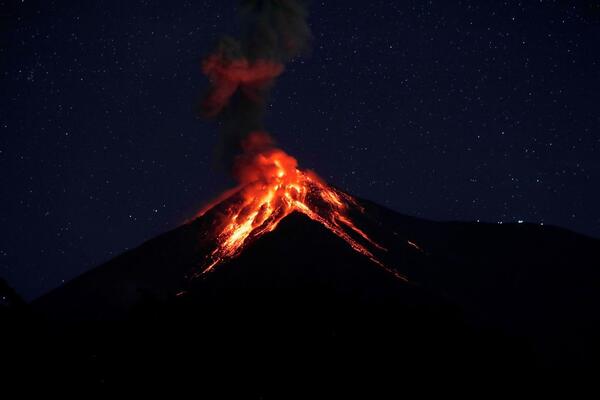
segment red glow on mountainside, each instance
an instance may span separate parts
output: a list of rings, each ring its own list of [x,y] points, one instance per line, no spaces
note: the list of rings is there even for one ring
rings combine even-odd
[[[239,188],[221,197],[207,209],[203,210],[200,214],[235,195],[236,199],[228,204],[215,233],[216,247],[210,254],[201,272],[202,274],[213,270],[217,265],[238,255],[248,242],[274,230],[282,219],[295,211],[299,212],[320,223],[347,243],[353,249],[398,278],[406,281],[402,275],[384,265],[373,253],[373,248],[385,250],[354,224],[349,215],[350,206],[361,208],[352,197],[329,186],[312,172],[298,169],[296,159],[274,146],[268,134],[261,132],[253,132],[243,144],[243,155],[237,158],[234,169],[234,173],[240,183]]]

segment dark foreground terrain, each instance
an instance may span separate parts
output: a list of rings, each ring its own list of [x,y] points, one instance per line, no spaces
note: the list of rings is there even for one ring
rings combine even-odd
[[[198,394],[242,392],[242,398],[287,398],[281,393],[327,393],[331,395],[385,387],[401,391],[413,375],[428,378],[450,374],[468,382],[476,376],[501,377],[505,382],[537,373],[596,369],[600,353],[600,242],[562,229],[526,224],[502,225],[434,222],[406,217],[365,201],[366,213],[354,212],[354,220],[389,251],[377,253],[387,264],[410,278],[407,284],[349,248],[347,244],[318,224],[297,213],[286,218],[275,231],[252,243],[240,256],[200,279],[188,279],[208,250],[210,228],[217,220],[218,208],[192,222],[139,246],[27,305],[12,296],[0,310],[6,352],[2,360],[12,379],[57,385],[83,384],[92,387],[173,385],[194,387]],[[406,243],[408,239],[420,246],[421,251]]]

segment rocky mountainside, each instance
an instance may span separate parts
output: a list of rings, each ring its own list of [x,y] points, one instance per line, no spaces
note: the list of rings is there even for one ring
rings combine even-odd
[[[123,384],[151,380],[194,383],[220,391],[222,379],[235,379],[234,389],[256,396],[299,388],[316,387],[325,382],[331,391],[377,381],[393,382],[408,373],[441,374],[460,371],[519,374],[541,369],[592,368],[600,353],[597,339],[600,334],[600,241],[557,228],[537,225],[434,222],[405,216],[363,200],[364,212],[352,211],[353,221],[387,251],[379,250],[377,256],[388,266],[407,276],[408,282],[399,279],[354,250],[324,227],[300,214],[292,213],[273,231],[248,245],[239,256],[196,279],[189,278],[210,249],[212,228],[218,219],[219,206],[192,222],[138,246],[31,303],[25,312],[4,313],[10,322],[13,360],[31,373],[55,381],[67,376],[89,384]]]

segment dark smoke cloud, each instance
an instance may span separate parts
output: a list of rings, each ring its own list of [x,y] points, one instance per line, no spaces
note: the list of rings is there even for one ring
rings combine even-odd
[[[246,55],[251,59],[268,59],[286,62],[306,50],[311,36],[310,30],[307,24],[307,14],[306,5],[303,1],[297,0],[242,0],[241,14],[246,34],[243,40]]]
[[[278,76],[283,72],[285,64],[307,49],[311,36],[307,21],[307,10],[303,0],[242,0],[240,6],[243,37],[239,40],[229,37],[223,37],[214,53],[209,56],[203,61],[202,70],[209,79],[211,86],[202,103],[202,112],[207,117],[221,120],[221,135],[220,156],[229,168],[234,158],[242,151],[241,144],[250,133],[264,131],[263,122],[265,107],[271,88]]]

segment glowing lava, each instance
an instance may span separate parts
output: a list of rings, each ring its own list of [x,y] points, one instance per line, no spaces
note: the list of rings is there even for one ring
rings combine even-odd
[[[244,153],[236,161],[234,172],[240,183],[240,187],[227,193],[198,215],[203,214],[214,206],[235,195],[236,199],[227,205],[223,218],[215,233],[216,247],[210,254],[200,274],[210,272],[217,265],[238,255],[249,240],[254,239],[274,230],[282,219],[295,211],[299,212],[320,223],[351,246],[356,251],[367,257],[373,262],[398,278],[406,280],[401,274],[383,264],[369,248],[385,249],[369,238],[366,233],[354,225],[348,214],[350,206],[361,208],[353,198],[346,194],[330,187],[315,174],[309,171],[302,171],[297,168],[297,161],[283,151],[274,147],[268,135],[261,132],[255,132],[249,136],[244,145]]]

